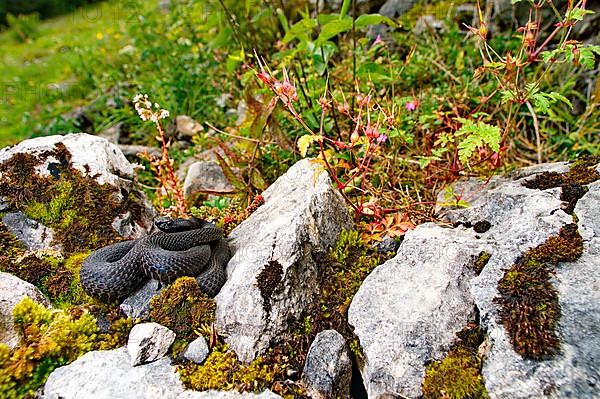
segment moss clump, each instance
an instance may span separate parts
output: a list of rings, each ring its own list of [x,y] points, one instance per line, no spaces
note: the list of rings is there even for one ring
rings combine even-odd
[[[36,155],[25,153],[17,153],[0,165],[0,195],[12,210],[21,210],[30,218],[38,221],[55,230],[55,240],[60,243],[67,255],[101,247],[116,242],[119,238],[112,226],[113,221],[118,216],[130,211],[134,220],[140,220],[143,209],[142,201],[135,192],[120,191],[110,184],[100,184],[89,173],[83,173],[73,167],[70,153],[62,143],[58,143],[52,150]],[[37,169],[49,158],[58,160],[47,165],[51,175],[47,177],[39,175]],[[120,195],[125,198],[119,200]]]
[[[97,350],[108,350],[124,346],[127,342],[129,334],[135,323],[132,319],[121,317],[112,322],[107,332],[99,334],[99,337],[97,345]]]
[[[491,223],[487,221],[478,221],[480,222],[476,222],[473,226],[474,231],[478,233],[484,233],[488,231],[491,227]]]
[[[197,365],[179,368],[181,379],[188,388],[202,391],[210,389],[248,391],[262,392],[266,387],[270,387],[279,379],[284,378],[284,369],[282,365],[266,363],[264,358],[258,357],[251,363],[246,365],[239,362],[234,352],[228,350],[226,345],[221,345],[213,350],[202,365]]]
[[[504,275],[498,284],[499,297],[495,298],[495,302],[501,305],[500,314],[501,321],[507,330],[516,352],[527,358],[541,360],[553,356],[558,352],[560,345],[556,330],[560,316],[560,306],[558,300],[558,293],[551,283],[552,272],[548,264],[555,264],[559,262],[573,262],[581,256],[583,249],[583,242],[574,223],[563,227],[557,236],[552,236],[544,243],[530,250],[511,267]]]
[[[584,185],[589,184],[600,179],[600,174],[595,170],[600,162],[600,157],[585,157],[578,160],[572,164],[569,171],[565,173],[547,172],[536,175],[533,179],[524,182],[524,186],[531,189],[535,189],[544,190],[557,187],[562,187],[566,185],[573,184]]]
[[[150,319],[169,328],[177,334],[178,339],[191,340],[197,336],[194,330],[199,330],[205,326],[214,323],[216,305],[212,299],[202,293],[195,279],[191,277],[181,277],[161,292],[161,294],[151,300],[150,305]]]
[[[11,352],[4,344],[0,344],[0,397],[10,399],[33,395],[36,390],[44,384],[49,374],[56,368],[69,363],[88,351],[94,349],[96,342],[97,325],[94,318],[87,312],[74,316],[63,311],[51,310],[45,308],[27,297],[16,305],[13,312],[15,325],[23,339],[22,345]]]
[[[531,250],[527,254],[528,258],[541,263],[549,263],[556,264],[560,262],[574,262],[583,254],[583,239],[579,233],[576,224],[568,224],[562,228],[557,236],[549,237],[546,242]]]
[[[508,270],[498,284],[498,289],[501,296],[495,301],[501,304],[500,317],[509,335],[516,352],[527,358],[536,359],[544,359],[557,353],[560,343],[555,331],[560,315],[560,306],[558,302],[558,293],[551,283],[551,273],[545,265],[526,257],[520,260]]]
[[[257,277],[256,284],[260,292],[263,299],[263,306],[266,312],[270,314],[271,306],[271,296],[281,281],[283,273],[283,267],[279,262],[271,260],[263,269]]]
[[[481,251],[474,261],[473,262],[472,267],[476,274],[477,275],[479,275],[483,269],[487,264],[491,258],[491,254],[485,251]]]
[[[483,341],[484,335],[478,326],[472,326],[457,334],[460,340],[448,353],[444,359],[432,363],[427,367],[422,389],[425,399],[484,399],[489,397],[486,391],[482,374],[481,375],[482,362],[477,353],[478,347]]]
[[[573,163],[569,171],[565,173],[547,172],[536,175],[533,179],[524,182],[523,185],[528,188],[544,190],[557,187],[561,187],[561,200],[565,202],[564,210],[568,213],[572,213],[578,200],[588,191],[584,186],[600,179],[600,174],[596,170],[600,161],[600,157],[584,157]]]

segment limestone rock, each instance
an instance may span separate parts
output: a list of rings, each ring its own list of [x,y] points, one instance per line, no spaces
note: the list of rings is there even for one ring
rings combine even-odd
[[[13,309],[24,297],[28,296],[36,302],[50,308],[50,303],[46,297],[35,286],[8,273],[0,272],[0,342],[6,344],[9,348],[13,349],[19,345],[20,341],[20,336],[14,328],[13,317]]]
[[[169,358],[162,358],[152,363],[131,367],[129,356],[125,347],[113,350],[89,352],[70,364],[59,368],[50,374],[44,388],[43,399],[81,399],[85,398],[104,399],[128,399],[133,398],[156,399],[177,399],[184,390],[174,367],[171,367]]]
[[[588,398],[597,397],[600,393],[600,336],[597,331],[600,319],[600,220],[598,210],[598,199],[600,199],[600,181],[589,185],[589,192],[578,201],[575,212],[579,219],[578,226],[584,241],[584,253],[575,263],[562,263],[555,268],[556,274],[553,284],[558,291],[561,314],[557,334],[561,341],[560,353],[554,358],[543,361],[525,360],[513,350],[508,339],[491,306],[482,306],[488,301],[494,287],[486,287],[489,274],[502,272],[494,262],[491,266],[487,277],[482,274],[479,279],[475,280],[472,288],[476,301],[484,310],[482,317],[486,317],[492,344],[483,367],[483,374],[486,381],[486,387],[491,397],[502,399],[524,399],[545,397],[560,398]]]
[[[54,233],[52,229],[38,222],[28,218],[23,212],[19,211],[19,212],[8,213],[2,217],[2,221],[8,230],[16,237],[26,250],[33,251],[48,249],[60,250],[60,246],[53,246],[52,242],[54,237]]]
[[[0,149],[0,164],[16,153],[28,153],[39,155],[48,150],[52,150],[57,143],[63,143],[72,156],[73,167],[83,173],[87,173],[92,176],[98,175],[96,179],[100,184],[107,183],[114,185],[120,185],[122,179],[133,180],[135,176],[133,167],[115,145],[103,138],[83,133],[78,134],[56,135],[35,138],[23,141],[14,146]],[[58,162],[58,160],[48,157],[43,164],[37,167],[37,172],[44,177],[51,174],[49,166],[52,162]],[[88,165],[89,173],[85,170]]]
[[[332,330],[327,330],[319,333],[315,338],[309,349],[303,371],[302,378],[306,386],[311,397],[315,399],[338,398],[349,398],[352,373],[352,364],[350,358],[349,349],[343,336],[336,331]]]
[[[204,337],[200,336],[190,343],[183,353],[183,357],[192,362],[199,364],[203,363],[209,354],[209,350],[208,346]]]
[[[469,321],[475,318],[474,305],[469,293],[469,281],[475,275],[463,266],[479,253],[478,244],[471,231],[459,231],[449,234],[449,230],[428,222],[407,233],[396,256],[374,270],[365,280],[353,300],[349,309],[349,321],[360,340],[365,362],[363,377],[369,397],[375,397],[389,393],[395,393],[412,398],[419,397],[426,364],[434,359],[442,357],[455,340],[455,333],[464,328]]]
[[[144,320],[148,319],[150,310],[150,300],[161,293],[160,292],[165,288],[164,284],[159,290],[159,281],[152,279],[150,279],[141,287],[122,302],[120,306],[121,310],[129,317],[135,320],[136,319]]]
[[[557,332],[561,342],[561,352],[554,358],[542,361],[525,360],[514,351],[505,328],[498,318],[498,306],[493,299],[498,296],[497,283],[520,256],[558,233],[563,226],[573,222],[573,218],[563,211],[559,187],[541,191],[527,188],[522,184],[537,173],[548,171],[564,172],[570,167],[562,163],[518,171],[511,176],[492,179],[489,185],[475,184],[460,185],[454,189],[471,202],[467,209],[441,209],[445,220],[456,228],[427,223],[406,234],[396,257],[375,269],[362,284],[349,309],[349,321],[354,328],[364,352],[363,379],[370,397],[399,395],[411,398],[419,397],[426,363],[441,358],[455,339],[455,333],[464,328],[474,316],[475,307],[479,311],[481,327],[487,331],[487,346],[482,371],[490,398],[595,397],[600,391],[600,337],[595,327],[600,321],[600,270],[597,266],[600,252],[598,216],[599,181],[589,185],[589,191],[578,201],[575,211],[584,243],[584,254],[577,262],[557,265],[554,284],[558,291],[562,314]],[[472,267],[473,262],[483,250],[492,256],[478,276]],[[478,223],[489,224],[489,229],[476,229]]]
[[[175,340],[175,333],[169,329],[157,323],[150,322],[135,325],[130,332],[127,347],[128,352],[131,358],[131,365],[134,366],[154,361],[165,356],[168,350]]]
[[[232,193],[235,189],[229,182],[219,164],[213,161],[198,161],[189,166],[183,185],[184,191],[186,198],[198,193],[207,193],[219,195]]]
[[[143,204],[143,211],[134,218],[124,210],[123,214],[117,217],[113,226],[120,235],[126,238],[137,238],[151,227],[155,211],[145,198],[144,194],[135,187],[135,170],[117,146],[100,137],[83,133],[76,134],[57,135],[42,137],[26,140],[14,146],[0,149],[0,164],[8,160],[18,153],[27,153],[40,157],[40,163],[35,169],[40,176],[50,176],[62,173],[60,167],[61,161],[51,154],[57,144],[63,144],[69,154],[72,167],[90,178],[94,178],[99,184],[110,184],[116,188],[115,195],[119,200],[133,192],[140,197]]]
[[[325,252],[327,247],[334,244],[341,230],[353,226],[342,196],[333,188],[326,172],[315,176],[315,165],[306,158],[293,166],[262,194],[266,202],[230,234],[230,246],[233,256],[227,267],[228,279],[216,298],[216,324],[218,332],[228,336],[227,341],[241,361],[249,362],[259,353],[267,348],[271,340],[286,329],[288,320],[299,316],[317,292],[317,265],[314,258],[315,254]]]

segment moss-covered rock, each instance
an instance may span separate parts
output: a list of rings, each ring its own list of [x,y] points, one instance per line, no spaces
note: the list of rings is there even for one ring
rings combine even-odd
[[[23,211],[29,218],[40,222],[54,230],[54,240],[60,244],[67,255],[101,247],[119,240],[119,235],[113,227],[113,223],[117,217],[129,213],[131,220],[142,221],[146,210],[144,200],[137,190],[129,190],[99,179],[100,173],[93,174],[92,169],[97,166],[86,165],[77,167],[73,162],[74,156],[64,143],[94,137],[86,135],[74,135],[57,142],[51,147],[44,143],[37,147],[33,146],[26,152],[15,152],[7,159],[6,150],[2,155],[4,159],[0,166],[0,196],[11,211]]]

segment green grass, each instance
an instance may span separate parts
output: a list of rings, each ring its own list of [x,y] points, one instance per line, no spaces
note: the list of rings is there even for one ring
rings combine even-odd
[[[10,29],[0,33],[0,76],[2,76],[0,90],[0,146],[9,145],[31,136],[45,128],[54,119],[78,106],[83,104],[89,89],[82,77],[86,70],[75,67],[95,60],[80,60],[80,48],[97,49],[97,58],[102,59],[108,54],[117,52],[123,47],[127,25],[135,22],[139,10],[128,9],[117,1],[108,1],[83,8],[67,15],[39,22],[36,38],[25,43],[18,41]],[[55,130],[67,130],[74,127],[66,125]],[[63,90],[55,90],[58,85]]]

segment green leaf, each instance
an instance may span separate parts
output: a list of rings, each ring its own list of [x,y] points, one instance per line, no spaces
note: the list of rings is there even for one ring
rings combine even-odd
[[[578,7],[574,7],[574,8],[568,11],[565,15],[565,19],[568,20],[572,20],[579,21],[583,20],[584,16],[590,14],[594,14],[594,11],[589,10],[580,8]]]
[[[295,39],[300,39],[304,38],[309,37],[310,33],[317,27],[317,22],[313,19],[303,19],[298,22],[291,27],[286,33],[282,41],[284,44],[289,42]]]
[[[586,68],[590,69],[594,69],[595,65],[595,54],[600,56],[600,46],[596,45],[589,45],[585,46],[580,46],[580,57],[579,62]]]
[[[322,136],[318,135],[306,134],[298,139],[297,145],[299,150],[302,157],[305,157],[307,153],[308,149],[312,144],[314,141],[321,140]]]
[[[244,183],[233,171],[222,156],[217,151],[213,151],[221,168],[225,176],[229,182],[233,186],[240,191],[245,191],[246,187]]]
[[[465,136],[462,141],[458,144],[459,156],[460,161],[465,165],[467,165],[475,150],[482,147],[487,144],[494,152],[498,152],[501,138],[500,128],[497,126],[493,126],[480,121],[476,123],[470,120],[462,118],[457,118],[463,125],[455,134],[455,136]]]
[[[352,27],[352,19],[344,19],[342,20],[338,20],[332,21],[322,26],[321,31],[315,43],[316,46],[320,46],[327,41],[341,33],[349,31]]]
[[[378,14],[369,14],[365,15],[362,15],[357,18],[355,22],[355,25],[357,28],[371,25],[380,24],[385,24],[394,27],[398,27],[397,23],[388,17]]]

